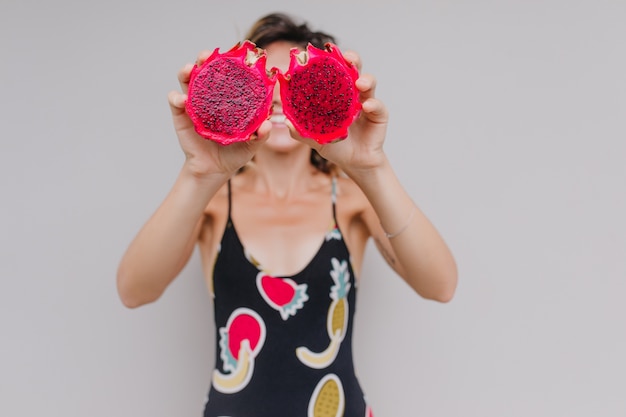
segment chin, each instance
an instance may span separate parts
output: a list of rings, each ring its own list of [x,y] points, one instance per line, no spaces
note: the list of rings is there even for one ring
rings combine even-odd
[[[265,146],[277,152],[288,152],[298,148],[303,145],[303,144],[292,138],[287,127],[281,127],[279,128],[274,128],[270,134]]]

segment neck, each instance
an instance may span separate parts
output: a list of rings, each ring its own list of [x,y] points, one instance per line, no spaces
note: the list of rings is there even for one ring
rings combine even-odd
[[[313,185],[312,177],[320,173],[310,162],[309,158],[311,150],[305,146],[287,153],[275,152],[271,150],[263,149],[256,154],[251,169],[256,175],[254,175],[254,185],[258,191],[266,194],[270,198],[274,198],[280,200],[286,200],[295,197]]]

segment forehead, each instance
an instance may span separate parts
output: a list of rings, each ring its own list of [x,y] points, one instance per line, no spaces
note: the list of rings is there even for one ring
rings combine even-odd
[[[293,48],[299,48],[299,46],[293,42],[281,41],[277,41],[271,43],[265,47],[267,58],[267,68],[278,67],[281,71],[286,72],[289,66],[290,56],[290,50]]]

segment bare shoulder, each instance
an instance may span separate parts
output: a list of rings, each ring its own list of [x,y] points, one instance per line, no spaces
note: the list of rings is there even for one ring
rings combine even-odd
[[[351,255],[351,259],[357,278],[360,274],[367,243],[372,235],[371,222],[372,215],[376,216],[370,203],[360,188],[349,178],[342,176],[337,180],[337,196],[336,209],[337,221],[341,230]]]
[[[367,240],[371,234],[369,221],[375,213],[369,201],[361,189],[349,178],[343,176],[338,178],[337,187],[337,213],[338,221],[350,235],[349,240],[355,239],[359,241]]]
[[[371,206],[365,195],[359,187],[350,178],[343,176],[339,176],[337,179],[337,192],[338,206],[341,211],[350,213],[351,217],[356,217],[363,216],[371,207]]]

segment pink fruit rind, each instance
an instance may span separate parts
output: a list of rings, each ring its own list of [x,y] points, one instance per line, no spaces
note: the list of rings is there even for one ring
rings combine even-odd
[[[322,144],[328,143],[347,137],[349,127],[358,116],[362,107],[359,98],[359,92],[355,85],[359,75],[357,68],[343,57],[338,47],[328,42],[323,50],[308,44],[306,51],[306,61],[301,63],[301,51],[295,48],[290,51],[290,65],[286,74],[278,73],[283,112],[301,136],[313,139]]]
[[[200,66],[196,65],[191,71],[186,106],[186,111],[193,123],[197,133],[204,138],[212,140],[223,145],[249,140],[251,136],[270,115],[272,106],[272,97],[276,78],[274,73],[267,74],[266,65],[266,53],[249,40],[235,46],[223,54],[216,48],[208,59]]]

